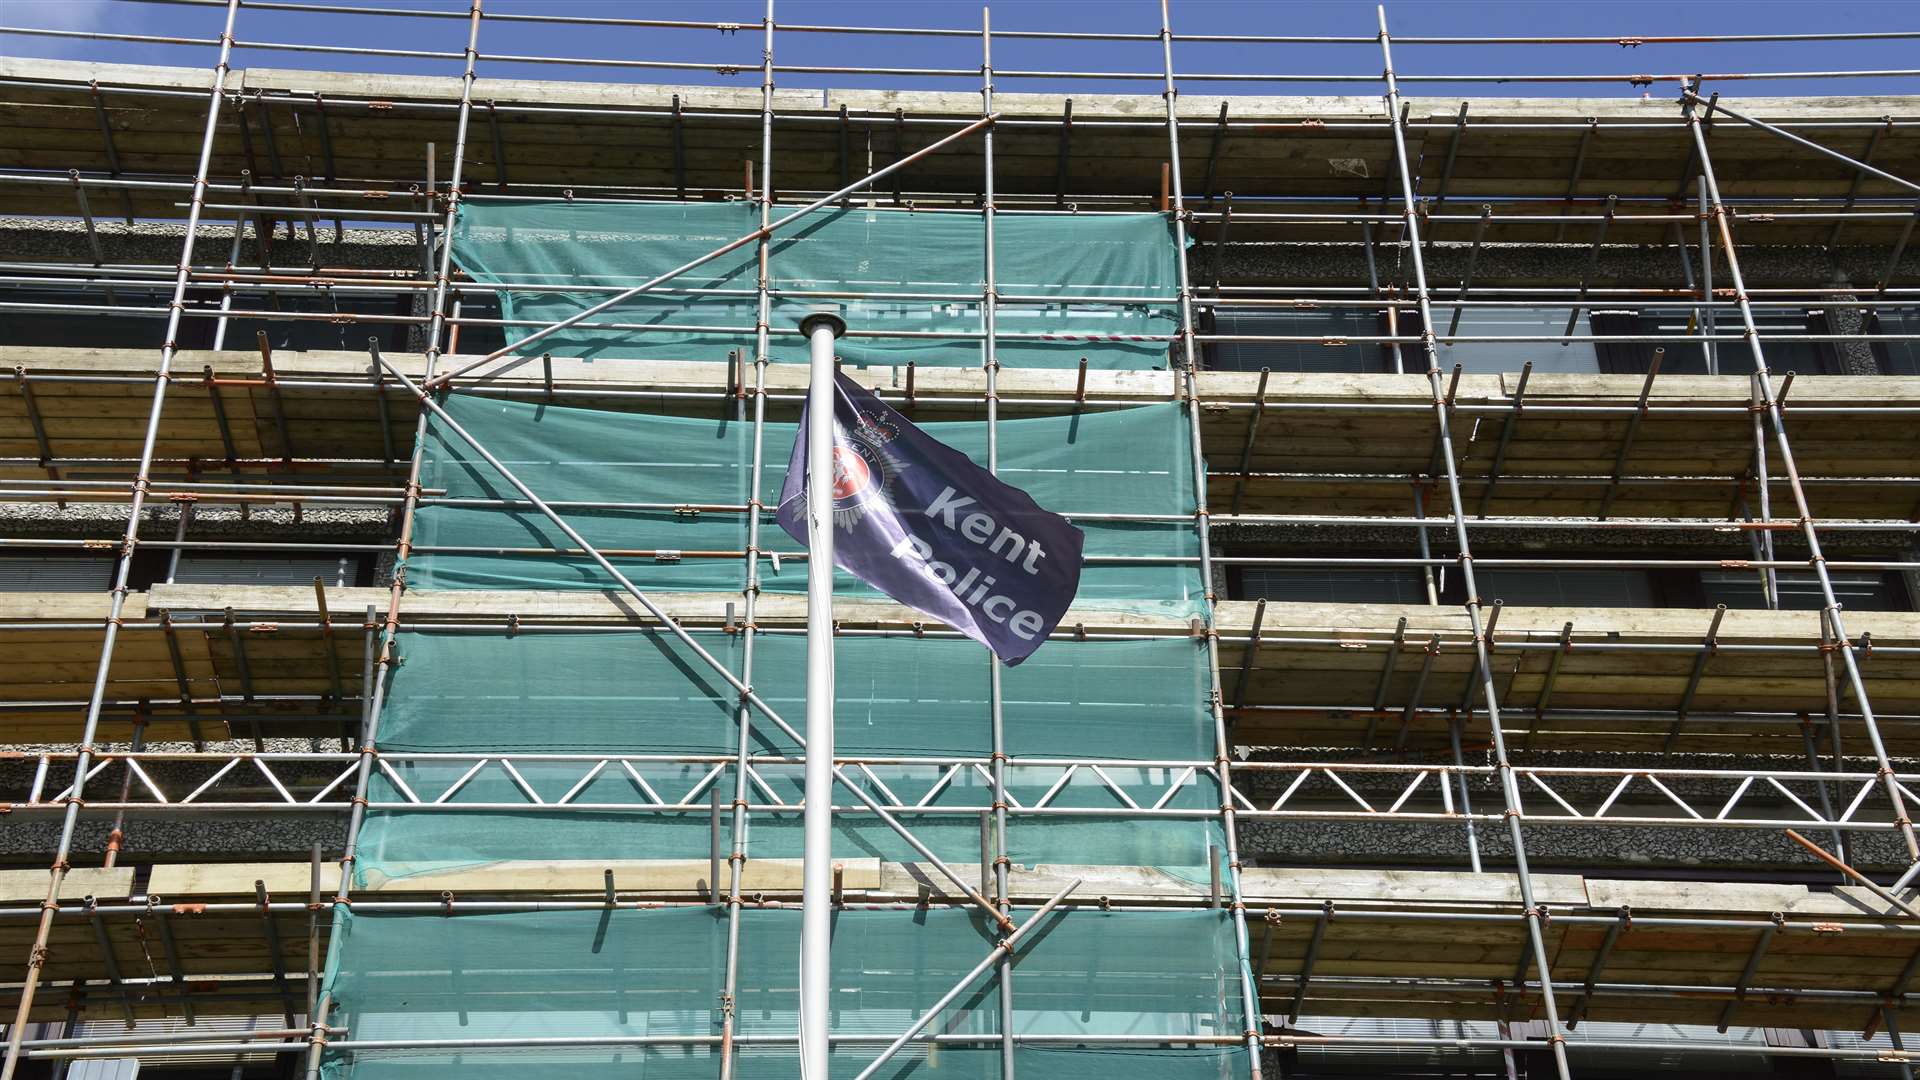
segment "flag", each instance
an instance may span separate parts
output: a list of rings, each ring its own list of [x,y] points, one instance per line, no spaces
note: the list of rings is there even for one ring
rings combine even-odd
[[[958,451],[934,439],[860,385],[836,371],[833,511],[836,565],[890,597],[951,626],[987,646],[1008,666],[1016,666],[1046,641],[1074,599],[1081,571],[1084,535],[1064,517],[1041,508],[1026,492],[1007,484]],[[806,544],[807,421],[803,414],[780,498],[776,519],[789,535]]]

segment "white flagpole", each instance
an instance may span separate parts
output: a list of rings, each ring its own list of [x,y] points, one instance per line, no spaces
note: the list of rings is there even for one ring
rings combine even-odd
[[[804,803],[803,899],[800,966],[800,1055],[802,1080],[828,1080],[831,909],[834,665],[832,590],[834,568],[833,493],[835,430],[835,341],[846,327],[839,315],[829,312],[812,312],[799,323],[810,342],[810,380],[807,404],[807,494],[808,580]]]

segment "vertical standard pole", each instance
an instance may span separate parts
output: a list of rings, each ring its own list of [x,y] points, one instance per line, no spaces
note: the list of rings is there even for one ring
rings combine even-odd
[[[1470,708],[1464,717],[1449,720],[1450,742],[1457,786],[1460,811],[1463,816],[1466,842],[1471,871],[1476,874],[1483,873],[1483,868],[1462,746],[1461,728],[1471,715]]]
[[[8,1036],[4,1061],[0,1063],[0,1080],[12,1080],[23,1055],[21,1048],[48,953],[50,937],[84,799],[84,786],[91,769],[108,679],[128,591],[128,586],[157,441],[187,292],[194,247],[208,185],[207,179],[217,131],[220,105],[229,70],[238,0],[228,0],[194,177],[179,264],[176,271],[142,447],[131,489],[126,529],[123,536],[98,662],[76,755],[72,798],[67,802],[25,976],[18,993],[18,1008]]]
[[[766,0],[763,43],[759,222],[762,232],[756,247],[756,310],[751,455],[744,493],[748,511],[743,600],[744,620],[741,629],[741,681],[751,687],[754,675],[756,612],[760,583],[758,572],[762,507],[760,497],[763,466],[770,309],[770,239],[766,231],[771,222],[774,28],[774,0]],[[728,924],[724,982],[722,992],[722,1032],[719,1080],[734,1080],[743,875],[746,858],[748,777],[751,764],[752,706],[743,693],[737,700],[732,831],[726,899]],[[747,419],[745,386],[737,390],[736,418]]]
[[[990,127],[983,135],[983,202],[982,211],[984,262],[982,303],[983,357],[987,418],[988,470],[998,475],[998,400],[996,232],[996,181],[993,131]],[[1002,666],[994,656],[988,655],[994,853],[992,898],[997,902],[1003,915],[1011,913],[1007,805],[1003,678]],[[1001,1068],[1002,1080],[1015,1080],[1013,957],[1010,951],[1002,956],[997,970]],[[990,9],[982,7],[982,117],[993,115],[994,99]]]
[[[228,266],[237,266],[240,258],[242,243],[247,221],[245,215],[236,215],[229,250]],[[219,352],[224,349],[229,320],[224,314],[217,320],[212,349]],[[231,310],[233,301],[234,291],[233,283],[229,280],[223,287],[220,309],[223,313]]]
[[[814,313],[802,320],[801,328],[810,341],[810,382],[807,403],[807,499],[808,579],[806,699],[803,829],[804,840],[800,983],[800,1055],[802,1080],[829,1080],[829,1027],[832,835],[834,663],[832,597],[834,565],[833,492],[835,465],[835,340],[845,326],[835,314]]]
[[[1175,239],[1178,294],[1180,303],[1180,343],[1182,354],[1195,499],[1195,522],[1208,626],[1205,642],[1209,675],[1213,685],[1209,704],[1215,739],[1215,762],[1220,795],[1220,827],[1224,841],[1231,898],[1230,910],[1234,937],[1250,1080],[1262,1080],[1261,1051],[1262,1014],[1251,958],[1251,948],[1246,919],[1228,738],[1220,687],[1220,668],[1206,476],[1200,425],[1192,294],[1179,141],[1177,93],[1172,56],[1172,32],[1167,0],[1161,0],[1161,37],[1171,205],[1170,213]]]
[[[386,688],[399,659],[396,654],[400,607],[412,552],[414,520],[418,508],[430,410],[422,406],[418,411],[396,547],[396,556],[377,660],[363,721],[353,797],[340,863],[339,879],[333,900],[334,942],[339,942],[342,918],[348,912],[360,834],[364,821]],[[442,336],[446,329],[452,266],[451,244],[459,206],[478,55],[477,44],[482,18],[482,0],[472,0],[468,15],[468,32],[445,221],[438,269],[434,271],[430,250],[424,254],[434,282],[429,323],[425,334],[424,378],[432,378],[442,357]],[[311,1017],[305,1080],[320,1080],[326,1045],[326,1021],[334,1001],[325,989]],[[429,248],[433,233],[429,227],[424,236]],[[435,158],[429,149],[429,171]],[[429,183],[429,207],[434,186]]]

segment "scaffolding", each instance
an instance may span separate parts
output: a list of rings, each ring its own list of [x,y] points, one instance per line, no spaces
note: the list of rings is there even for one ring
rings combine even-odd
[[[784,993],[764,939],[798,878],[747,842],[752,824],[793,817],[799,743],[774,690],[806,612],[767,577],[800,558],[763,536],[766,435],[794,417],[805,388],[785,310],[818,302],[945,315],[915,329],[853,327],[861,380],[919,420],[981,424],[983,465],[1002,469],[1004,424],[1161,410],[1178,426],[1190,508],[1073,511],[1075,522],[1186,535],[1160,553],[1095,553],[1090,573],[1176,571],[1199,582],[1192,612],[1076,608],[1051,647],[1196,648],[1208,747],[1180,757],[1010,748],[1002,670],[963,705],[986,718],[985,750],[839,755],[842,808],[910,849],[842,868],[848,922],[878,928],[898,913],[998,929],[896,993],[901,1029],[835,1034],[870,1072],[900,1048],[1008,1077],[1026,1054],[1195,1052],[1203,1070],[1253,1075],[1301,1047],[1544,1054],[1564,1079],[1587,1051],[1685,1048],[1684,1042],[1580,1036],[1581,1022],[1611,1017],[1885,1031],[1877,1045],[1728,1043],[1725,1052],[1909,1065],[1898,1022],[1920,955],[1908,890],[1920,867],[1908,802],[1920,799],[1920,621],[1843,608],[1834,573],[1914,573],[1920,378],[1829,379],[1770,367],[1768,351],[1809,345],[1848,355],[1920,340],[1872,321],[1920,305],[1909,246],[1920,211],[1913,98],[1721,103],[1714,87],[1750,80],[1911,79],[1911,69],[1512,76],[1400,71],[1393,46],[1864,43],[1920,39],[1920,31],[1621,38],[1407,38],[1309,37],[1176,32],[1164,2],[1157,30],[1092,31],[820,26],[689,21],[361,8],[278,0],[134,0],[219,14],[217,38],[0,27],[7,34],[212,48],[211,80],[20,61],[0,70],[0,93],[93,140],[25,138],[0,193],[16,212],[77,217],[78,258],[0,263],[0,286],[81,296],[0,301],[9,317],[144,319],[164,326],[160,353],[17,348],[0,498],[126,511],[118,537],[9,537],[0,549],[112,551],[115,575],[103,601],[0,604],[0,629],[55,676],[22,678],[4,706],[27,749],[8,814],[55,830],[43,903],[0,907],[0,928],[26,933],[5,1068],[109,1055],[277,1054],[317,1077],[365,1054],[702,1050],[723,1078],[776,1070],[796,1037],[740,1018],[741,1001]],[[718,971],[653,988],[715,998],[714,1032],[377,1036],[338,1022],[318,957],[354,932],[391,950],[381,920],[535,918],[572,934],[617,911],[709,926]],[[404,642],[521,637],[586,651],[645,642],[721,679],[731,741],[695,749],[387,746]],[[487,401],[532,412],[719,419],[741,426],[742,497],[556,498],[458,411]],[[163,905],[158,884],[117,904],[94,890],[82,822],[111,817],[104,871],[142,820],[316,814],[346,823],[335,870],[314,853],[290,903],[255,882],[252,898]],[[641,811],[697,824],[700,851],[526,881],[424,865],[369,886],[368,819],[400,813],[446,822],[538,810],[559,820]],[[1790,825],[1853,883],[1779,910],[1712,891],[1640,903],[1535,867],[1543,847],[1634,830],[1778,837]],[[462,262],[461,229],[532,199],[619,215],[712,202],[748,228],[645,281],[491,279]],[[1139,965],[1135,980],[1196,979],[1169,1014],[1209,1000],[1211,1033],[1016,1030],[1014,985],[1033,958],[1036,1008],[1092,1010],[1094,971],[1119,982],[1151,933],[1023,944],[1099,914],[1142,928],[1203,916],[1230,928],[1205,973]],[[880,287],[781,279],[780,237],[854,208],[977,229],[981,279]],[[1082,280],[1001,291],[1004,234],[1059,219],[1116,225],[1150,213],[1168,226],[1174,280],[1120,297]],[[1751,572],[1764,610],[1647,611],[1508,606],[1479,583],[1486,571],[1617,567]],[[1248,858],[1244,829],[1346,823],[1445,835],[1454,881],[1301,883],[1270,846]],[[136,557],[147,551],[393,553],[384,588],[131,587]],[[1185,865],[1014,858],[1009,825],[1094,819],[1200,824],[1218,839]],[[520,26],[724,34],[739,64],[482,53],[482,29]],[[1227,600],[1227,573],[1247,568],[1417,570],[1425,605],[1311,605]],[[254,11],[464,24],[465,49],[438,53],[237,37]],[[398,542],[193,538],[197,515],[219,507],[386,510]],[[938,39],[972,55],[943,69],[775,63],[779,35]],[[1177,70],[1175,44],[1377,51],[1379,74]],[[33,1037],[33,1025],[96,1010],[136,1017],[279,1011],[280,1029]],[[487,83],[491,67],[528,64],[759,77],[748,90]],[[993,40],[1157,45],[1158,71],[996,69]],[[1500,82],[1672,89],[1665,103],[1409,101],[1402,87]],[[589,592],[459,591],[424,574],[461,557],[595,569]],[[245,72],[230,67],[242,51],[442,62],[459,83]],[[571,522],[610,512],[738,523],[730,547],[597,544]],[[1229,345],[1378,350],[1378,373],[1208,370],[1205,353]],[[521,136],[577,124],[643,135],[648,163],[556,165],[517,148]],[[877,600],[843,603],[836,636],[876,657],[958,637]],[[1750,284],[1742,260],[1843,238],[1867,254],[1854,281]],[[178,259],[112,260],[91,198],[117,201],[127,222],[186,215]],[[224,348],[233,327],[326,323],[374,333],[365,352]],[[451,510],[539,520],[543,538],[516,547],[423,539],[420,521]],[[1244,333],[1218,328],[1222,310],[1365,313],[1371,333]],[[977,112],[944,95],[780,91],[783,75],[923,79],[977,90]],[[1469,1017],[1496,1025],[1451,1037],[1306,1030],[1314,1015]],[[1644,373],[1565,374],[1547,359],[1556,347],[1653,345]],[[1192,84],[1363,86],[1377,99],[1181,98]],[[1295,537],[1388,534],[1393,549],[1301,554],[1236,540],[1257,529]],[[459,445],[505,481],[487,494],[430,484],[422,467]],[[1559,333],[1461,333],[1462,319],[1549,303],[1567,319]],[[1626,285],[1601,263],[1625,244],[1658,251],[1685,285]],[[1141,317],[1111,365],[1069,314],[1106,305]],[[178,935],[203,916],[221,935],[253,925],[262,953],[227,966]],[[1603,304],[1674,313],[1680,333],[1580,331]],[[1525,243],[1585,254],[1567,276],[1483,268]],[[1079,78],[1149,89],[1117,104],[1000,91]],[[1492,375],[1449,361],[1488,346],[1536,346],[1541,359]],[[1650,957],[1707,939],[1732,965],[1663,971]],[[1604,546],[1623,533],[1684,539],[1698,555],[1625,555]],[[146,142],[112,119],[108,100],[183,123]],[[1678,177],[1605,153],[1613,142],[1683,152]],[[165,974],[131,976],[126,941],[159,933]],[[1513,553],[1501,538],[1550,528],[1576,557]],[[1296,271],[1285,250],[1332,243],[1348,272]],[[998,1019],[968,1027],[945,1007],[986,984]],[[692,567],[738,567],[742,589],[674,588]],[[401,239],[377,269],[347,250],[373,226]],[[1549,141],[1565,175],[1512,171],[1528,143]],[[1809,575],[1818,612],[1781,611],[1784,574]],[[1293,140],[1325,173],[1290,172],[1265,139]],[[1819,330],[1779,330],[1769,313],[1831,308]],[[270,748],[281,733],[338,735],[338,750]],[[594,780],[625,774],[645,795],[606,801]],[[1283,260],[1266,274],[1229,270],[1238,250]],[[1552,751],[1642,755],[1606,764],[1559,764]],[[737,263],[736,281],[693,285],[689,270]],[[641,352],[604,362],[581,343],[629,342]],[[1049,330],[1004,328],[1039,309],[1062,313]],[[1046,968],[1053,947],[1084,949],[1082,967]],[[646,779],[665,769],[696,778],[664,793]],[[640,293],[676,315],[635,320]],[[208,319],[213,352],[181,346]],[[191,167],[165,163],[193,131]]]

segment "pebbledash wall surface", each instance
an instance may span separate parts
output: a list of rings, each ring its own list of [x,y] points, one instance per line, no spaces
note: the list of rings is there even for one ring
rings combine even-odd
[[[1006,808],[994,851],[1016,865],[1143,867],[1205,887],[1226,857],[1209,657],[1184,620],[1210,617],[1197,560],[1192,419],[1180,403],[998,421],[993,462],[1001,476],[1060,513],[1093,512],[1078,605],[1168,618],[1168,637],[1054,642],[997,681],[1001,741],[995,742],[993,658],[978,644],[948,636],[841,636],[836,643],[836,755],[872,797],[911,808],[896,818],[943,861],[980,867],[984,813]],[[587,632],[403,630],[379,721],[376,748],[411,755],[375,779],[372,802],[391,807],[406,791],[441,807],[368,811],[353,866],[357,887],[497,862],[604,865],[611,856],[705,861],[715,840],[746,861],[800,858],[801,750],[668,632],[598,629]],[[330,1077],[573,1076],[591,1068],[647,1077],[713,1076],[729,1011],[741,1078],[796,1075],[798,909],[749,905],[504,913],[463,916],[339,913],[324,982],[334,1016],[360,1040],[406,1039],[428,1048],[342,1051],[327,1060]],[[1046,1078],[1247,1076],[1246,968],[1231,905],[1191,910],[1056,910],[1029,934],[1009,968],[977,979],[933,1024],[945,1040],[912,1044],[881,1076],[999,1077],[1005,1024],[1021,1069]],[[770,518],[796,428],[790,423],[589,410],[464,395],[456,388],[445,404],[454,419],[544,499],[657,506],[562,513],[647,592],[800,592],[805,566]],[[1128,340],[1173,325],[1165,298],[1174,288],[1174,235],[1164,215],[1013,217],[996,251],[1000,289],[1036,298],[1006,306],[1000,365],[1165,368],[1165,343]],[[617,207],[531,201],[462,208],[452,258],[477,279],[505,286],[502,313],[537,326],[581,312],[605,295],[568,287],[631,286],[757,227],[747,205]],[[429,418],[420,483],[447,495],[417,512],[418,554],[403,569],[411,585],[435,589],[616,589],[615,581],[529,506],[467,442]],[[852,1076],[978,964],[1006,931],[967,906],[862,908],[836,913],[832,999],[835,1075]],[[772,276],[789,290],[976,294],[986,281],[978,216],[835,209],[770,246]],[[909,336],[979,326],[977,307],[902,299],[847,301],[843,362],[981,367],[987,345]],[[676,348],[752,349],[754,338],[705,328],[752,325],[751,298],[683,296],[620,307],[619,320],[685,326],[683,333],[574,330],[541,344],[616,366]],[[786,717],[804,712],[804,635],[699,631],[699,641]],[[921,855],[844,791],[836,800],[835,858],[915,863]],[[497,1053],[431,1046],[466,1036],[606,1040],[606,1044]],[[754,278],[754,252],[695,271],[682,288],[728,290]],[[988,465],[989,423],[933,422],[925,430]],[[729,935],[737,935],[738,994],[724,998]],[[416,757],[434,753],[514,755],[512,764]],[[756,505],[758,515],[673,509],[698,504]],[[836,595],[874,596],[842,572]]]

